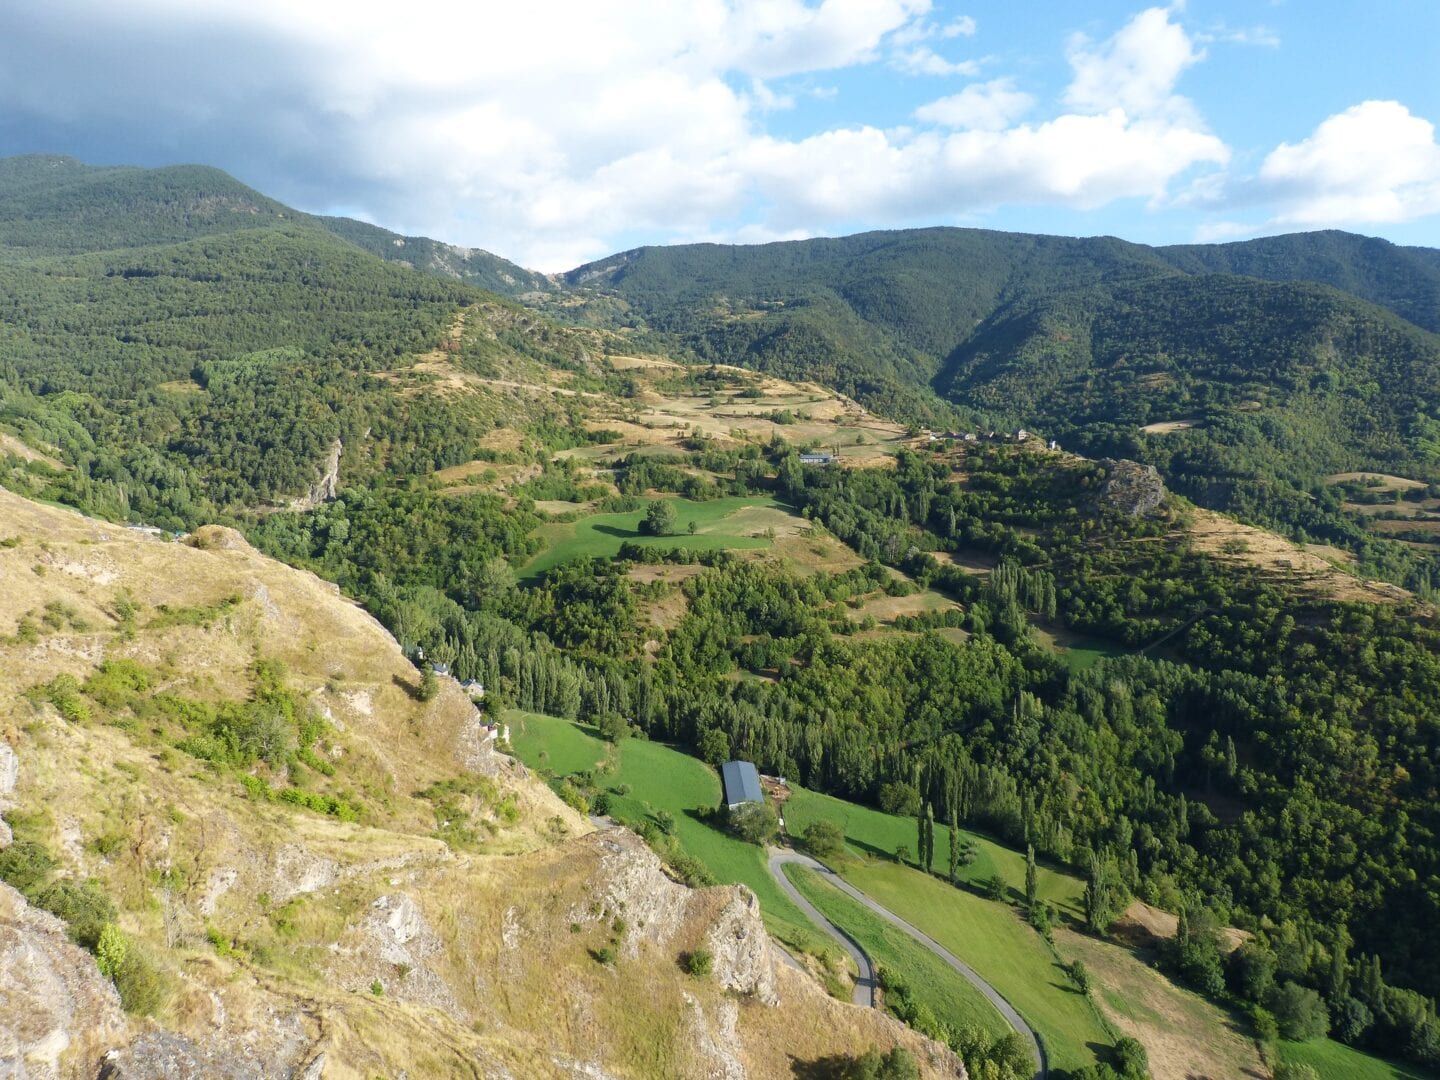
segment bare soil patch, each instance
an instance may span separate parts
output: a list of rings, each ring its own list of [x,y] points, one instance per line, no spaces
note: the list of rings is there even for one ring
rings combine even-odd
[[[926,590],[906,596],[894,597],[882,595],[867,600],[860,608],[847,610],[847,615],[852,621],[859,622],[869,615],[883,623],[893,623],[897,617],[918,615],[927,612],[959,609],[959,605],[954,601],[934,591]]]
[[[707,568],[702,565],[698,564],[646,564],[632,566],[627,573],[628,579],[641,583],[651,583],[657,581],[677,583],[699,575]]]
[[[1189,419],[1175,420],[1150,424],[1140,428],[1142,434],[1152,435],[1165,434],[1194,428],[1197,424],[1197,420]]]

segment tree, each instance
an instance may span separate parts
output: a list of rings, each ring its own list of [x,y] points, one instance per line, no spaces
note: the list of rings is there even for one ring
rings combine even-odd
[[[597,721],[597,728],[602,738],[611,743],[616,743],[628,736],[630,732],[630,724],[622,717],[613,711],[602,714]]]
[[[1115,1053],[1118,1070],[1125,1080],[1147,1080],[1149,1073],[1148,1053],[1142,1043],[1132,1037],[1121,1037],[1115,1045]]]
[[[873,1048],[863,1054],[844,1063],[834,1072],[838,1080],[918,1080],[921,1076],[918,1065],[908,1050],[898,1046],[883,1054],[877,1049]]]
[[[924,862],[927,873],[933,872],[934,846],[935,848],[934,837],[935,821],[933,804],[927,803],[924,826],[925,845],[924,854]]]
[[[641,531],[651,536],[668,536],[674,533],[676,525],[676,513],[669,500],[654,500],[648,504],[645,516],[641,524]]]
[[[717,728],[712,728],[704,731],[700,738],[698,746],[700,757],[705,761],[713,766],[718,766],[731,758],[731,746],[729,736],[723,731]]]
[[[812,854],[821,859],[832,858],[844,852],[844,833],[839,825],[827,819],[817,819],[809,824],[802,833],[805,846]]]
[[[431,701],[437,694],[439,689],[438,679],[429,663],[423,666],[420,684],[417,693],[418,699],[423,702]]]
[[[1084,894],[1084,902],[1087,925],[1095,934],[1104,934],[1117,916],[1121,905],[1120,887],[1113,863],[1103,854],[1096,853],[1091,856],[1088,877]]]
[[[1026,860],[1025,892],[1027,908],[1032,908],[1036,905],[1038,898],[1038,872],[1033,844],[1027,845]]]
[[[763,845],[773,840],[778,830],[778,817],[774,809],[766,803],[753,802],[740,805],[729,813],[730,826],[737,836],[749,843]]]
[[[1317,1039],[1324,1036],[1329,1029],[1329,1016],[1323,1001],[1316,991],[1287,980],[1270,995],[1268,1005],[1284,1038],[1299,1041]]]

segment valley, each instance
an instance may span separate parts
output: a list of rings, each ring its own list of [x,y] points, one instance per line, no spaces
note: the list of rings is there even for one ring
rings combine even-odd
[[[645,249],[550,278],[481,252],[293,212],[213,170],[93,170],[19,161],[0,177],[0,738],[1,948],[41,1001],[23,1051],[50,1074],[147,1076],[178,1059],[257,1076],[829,1077],[896,1047],[923,1077],[1029,1080],[1035,1063],[994,1007],[935,950],[803,866],[781,872],[879,967],[880,1009],[855,1008],[851,964],[774,877],[767,844],[793,845],[971,968],[1037,1033],[1055,1080],[1265,1077],[1308,1063],[1322,1076],[1428,1077],[1440,1064],[1440,965],[1427,943],[1440,908],[1440,638],[1434,582],[1436,328],[1423,258],[1335,233],[1187,250],[946,228],[742,248]],[[722,811],[719,763],[753,762],[784,833]],[[0,988],[0,1019],[22,1011]]]

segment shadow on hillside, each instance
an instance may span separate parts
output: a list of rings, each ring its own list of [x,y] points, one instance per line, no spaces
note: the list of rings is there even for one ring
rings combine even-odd
[[[590,526],[593,532],[630,539],[638,539],[645,535],[633,529],[628,529],[604,523],[595,523]]]
[[[413,682],[397,674],[392,675],[392,683],[406,693],[412,700],[421,701],[420,685],[418,681]]]
[[[807,1062],[791,1057],[791,1067],[793,1076],[799,1080],[836,1080],[845,1076],[848,1069],[853,1063],[849,1057],[842,1055],[833,1055]]]

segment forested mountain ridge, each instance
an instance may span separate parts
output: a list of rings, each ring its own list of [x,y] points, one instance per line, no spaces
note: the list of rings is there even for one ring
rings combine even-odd
[[[596,319],[631,323],[699,359],[740,364],[792,378],[817,377],[889,414],[936,427],[1030,428],[1094,454],[1119,453],[1155,464],[1175,486],[1204,505],[1242,514],[1252,521],[1362,550],[1374,542],[1325,490],[1325,476],[1369,469],[1429,484],[1439,481],[1440,336],[1440,252],[1335,232],[1299,234],[1233,244],[1151,248],[1106,237],[1083,239],[935,228],[741,247],[706,245],[637,249],[571,271],[564,280],[583,296],[595,297]],[[1386,571],[1404,579],[1411,571],[1397,565]]]
[[[321,227],[385,260],[403,263],[421,271],[451,278],[502,296],[516,297],[555,292],[556,286],[548,276],[526,269],[482,249],[456,246],[426,237],[401,235],[368,223],[344,217],[320,216],[313,218]]]

